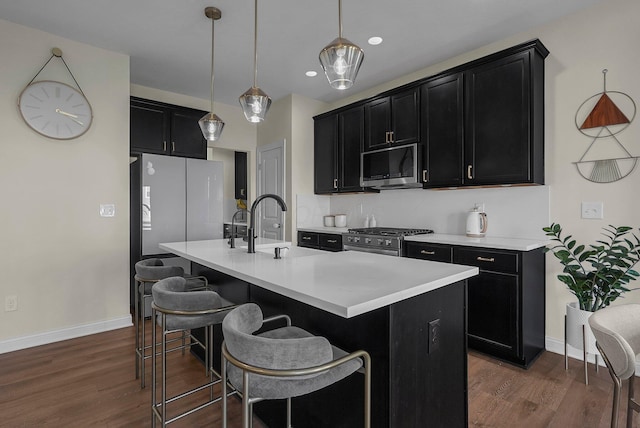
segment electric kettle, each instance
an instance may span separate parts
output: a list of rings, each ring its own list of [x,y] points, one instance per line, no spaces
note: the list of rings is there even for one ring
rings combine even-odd
[[[468,213],[466,223],[466,235],[469,237],[484,237],[487,230],[488,222],[486,213],[481,211],[478,206],[476,206]]]

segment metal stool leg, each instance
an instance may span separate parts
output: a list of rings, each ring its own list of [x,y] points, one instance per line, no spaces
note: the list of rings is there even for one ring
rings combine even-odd
[[[134,312],[134,320],[136,337],[135,346],[135,375],[137,380],[139,378],[140,366],[140,356],[139,352],[140,348],[140,343],[139,320],[139,296],[138,292],[140,284],[136,279],[135,283]]]
[[[632,428],[633,424],[633,415],[634,411],[637,411],[637,406],[634,401],[634,384],[635,372],[629,379],[628,383],[629,383],[628,407],[627,410],[627,425],[626,423],[627,428]]]
[[[569,370],[568,369],[568,361],[567,342],[567,318],[565,314],[564,321],[564,349],[565,367],[565,371]]]
[[[583,347],[583,363],[584,367],[585,385],[588,385],[588,366],[587,355],[588,355],[587,351],[586,330],[586,325],[582,325]]]

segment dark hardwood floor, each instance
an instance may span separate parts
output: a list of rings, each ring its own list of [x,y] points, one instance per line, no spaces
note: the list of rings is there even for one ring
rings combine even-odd
[[[93,427],[150,427],[150,386],[142,390],[134,375],[134,329],[127,328],[0,355],[0,427]],[[605,367],[596,373],[590,365],[590,385],[584,385],[581,361],[571,359],[569,372],[564,370],[564,358],[560,355],[546,352],[527,371],[473,352],[469,355],[469,427],[547,427],[576,428],[609,426],[611,409],[612,383]],[[169,387],[174,390],[185,390],[205,379],[202,365],[188,353],[183,356],[177,351],[171,354]],[[170,425],[174,427],[221,427],[219,403]],[[240,407],[236,399],[229,399],[230,427],[240,427]],[[298,421],[297,428],[304,428],[304,424]],[[620,424],[625,423],[621,411]]]

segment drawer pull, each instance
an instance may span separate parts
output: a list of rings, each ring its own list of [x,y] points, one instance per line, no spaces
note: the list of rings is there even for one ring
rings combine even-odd
[[[433,251],[421,250],[420,252],[421,254],[430,255],[435,255],[435,251]]]
[[[493,257],[489,258],[478,256],[477,259],[477,261],[493,262],[496,260]]]
[[[302,239],[305,240],[311,240],[311,237],[307,236],[303,236]]]
[[[327,242],[330,243],[334,244],[337,243],[337,240],[333,239],[335,240],[328,239]]]
[[[472,165],[468,165],[467,168],[467,178],[469,179],[473,179],[472,172]]]

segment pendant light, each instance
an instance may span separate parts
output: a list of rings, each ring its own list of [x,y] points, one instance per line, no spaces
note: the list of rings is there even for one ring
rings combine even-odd
[[[354,82],[364,57],[364,51],[359,47],[348,40],[342,37],[342,0],[339,0],[339,37],[323,48],[319,55],[319,60],[331,87],[335,89],[342,90],[350,88]]]
[[[214,93],[214,25],[215,21],[221,18],[221,11],[214,7],[205,7],[205,16],[210,19],[212,23],[211,66],[211,108],[210,112],[201,118],[198,122],[204,136],[207,141],[217,141],[220,137],[225,124],[220,117],[213,113]]]
[[[258,21],[257,0],[255,0],[255,5],[254,9],[255,13],[254,26],[254,79],[253,86],[239,97],[239,101],[246,119],[250,122],[255,123],[262,122],[264,119],[271,104],[271,98],[257,86],[257,25]]]

